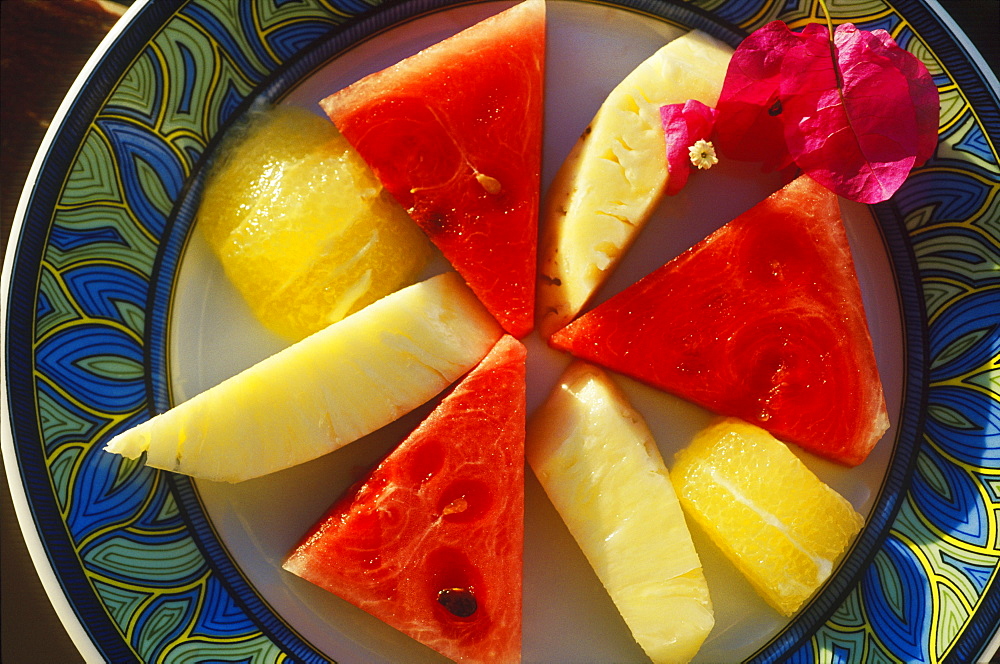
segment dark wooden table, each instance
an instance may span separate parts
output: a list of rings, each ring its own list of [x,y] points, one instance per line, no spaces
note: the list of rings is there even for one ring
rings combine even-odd
[[[0,52],[2,63],[0,82],[0,219],[4,252],[17,202],[31,163],[56,108],[88,58],[125,9],[121,4],[99,3],[95,0],[0,0]],[[6,664],[71,664],[82,660],[50,604],[33,566],[16,520],[4,472],[0,492],[0,513],[2,528],[0,606],[0,661]]]
[[[47,126],[60,101],[85,62],[123,10],[123,4],[93,0],[0,0],[0,48],[3,65],[2,88],[2,113],[0,163],[2,246],[6,249],[11,223],[26,174]],[[0,661],[9,664],[69,664],[82,660],[52,609],[32,565],[14,514],[5,474],[0,499],[2,522],[2,589],[2,623]],[[938,0],[975,43],[995,73],[1000,70],[1000,0]]]

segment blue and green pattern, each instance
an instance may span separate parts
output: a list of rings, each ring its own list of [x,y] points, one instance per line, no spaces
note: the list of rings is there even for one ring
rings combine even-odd
[[[892,255],[902,305],[907,351],[906,427],[901,430],[886,486],[867,531],[843,568],[859,567],[856,575],[843,574],[817,605],[831,614],[817,628],[802,619],[757,656],[762,661],[774,661],[791,647],[794,662],[972,662],[1000,624],[1000,415],[1000,148],[1000,115],[996,88],[973,99],[966,91],[977,89],[954,46],[947,44],[930,11],[920,3],[829,2],[834,20],[850,21],[866,29],[883,28],[927,65],[941,94],[939,146],[934,158],[914,173],[888,205],[876,206],[876,215]],[[793,26],[823,18],[815,3],[805,3],[779,16]],[[829,602],[841,587],[848,593],[836,603]]]
[[[359,38],[420,12],[450,4],[447,0],[412,0],[360,22],[347,20],[372,8],[359,0],[164,0],[142,6],[96,66],[46,155],[13,258],[5,334],[6,380],[18,464],[39,532],[65,592],[93,641],[109,661],[327,661],[266,606],[227,554],[201,511],[191,481],[101,452],[103,441],[168,405],[165,337],[172,287],[192,216],[187,193],[213,140],[256,98],[278,96],[285,85]],[[886,30],[927,64],[941,92],[940,146],[934,159],[916,172],[893,200],[874,209],[897,276],[907,358],[904,410],[891,466],[868,526],[827,590],[754,658],[761,662],[972,661],[1000,620],[1000,231],[1000,103],[935,16],[920,0],[829,0],[834,19]],[[812,0],[699,0],[671,3],[654,0],[622,0],[617,4],[715,32],[727,40],[779,17],[796,26],[820,17]]]
[[[303,49],[370,5],[352,0],[294,2],[201,0],[146,4],[92,74],[87,97],[78,99],[52,149],[26,221],[13,280],[8,332],[8,377],[20,467],[44,543],[84,627],[109,661],[326,661],[263,603],[216,542],[203,515],[189,508],[196,502],[189,482],[101,452],[102,442],[166,403],[165,378],[161,342],[179,246],[187,227],[177,221],[176,207],[211,141],[276,72]]]

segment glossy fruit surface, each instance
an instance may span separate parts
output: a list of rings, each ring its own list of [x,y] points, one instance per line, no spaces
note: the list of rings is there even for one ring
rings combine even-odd
[[[453,271],[393,293],[353,315],[318,332],[184,402],[114,437],[104,449],[136,460],[144,451],[146,465],[205,479],[235,482],[274,472],[321,456],[380,428],[432,398],[482,359],[501,335],[500,328]]]
[[[654,662],[682,662],[692,659],[715,623],[706,579],[663,459],[642,416],[631,406],[609,376],[598,368],[578,361],[569,367],[545,402],[531,417],[526,454],[532,469],[618,609],[637,642]]]
[[[321,106],[391,192],[463,277],[488,309],[512,335],[522,338],[533,326],[542,129],[545,40],[545,8],[543,0],[527,0],[325,98]]]
[[[571,321],[612,272],[660,201],[668,181],[665,140],[660,118],[660,106],[695,99],[713,107],[718,100],[732,48],[697,30],[673,39],[640,64],[612,90],[563,163],[546,195],[543,211],[537,310],[539,330],[546,337]]]
[[[525,411],[525,347],[508,334],[455,388],[419,427],[378,465],[368,477],[347,492],[306,536],[285,562],[283,568],[342,597],[394,627],[458,662],[504,663],[520,661]]]
[[[846,465],[861,464],[888,426],[886,408],[857,278],[836,196],[804,175],[747,211],[681,255],[556,333],[551,339],[551,345],[680,396],[721,415],[734,416],[758,424],[779,438]]]
[[[702,431],[688,447],[677,453],[671,472],[671,478],[686,512],[697,522],[765,599],[784,616],[791,616],[829,578],[841,556],[863,526],[863,519],[846,500],[821,481],[786,446],[762,429],[733,417],[718,421]]]
[[[366,164],[329,121],[298,107],[278,106],[257,113],[228,140],[211,172],[199,207],[197,226],[222,264],[228,277],[263,325],[294,342],[415,281],[433,250],[404,210],[385,191]]]

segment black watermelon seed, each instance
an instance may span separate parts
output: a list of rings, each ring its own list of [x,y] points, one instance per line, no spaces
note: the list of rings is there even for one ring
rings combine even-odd
[[[478,607],[473,591],[469,588],[446,588],[438,591],[437,601],[450,613],[457,617],[464,618],[470,617],[475,613]]]

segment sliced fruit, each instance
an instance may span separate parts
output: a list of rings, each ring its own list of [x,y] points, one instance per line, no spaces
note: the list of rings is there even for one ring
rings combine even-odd
[[[535,474],[616,605],[637,642],[654,662],[686,662],[694,656],[715,623],[705,577],[664,463],[645,421],[602,370],[578,361],[569,367],[547,400],[533,415],[529,425],[526,455]]]
[[[449,272],[393,293],[357,313],[293,345],[195,397],[113,438],[104,449],[134,459],[146,451],[146,465],[205,479],[238,482],[296,465],[333,451],[381,427],[430,399],[482,359],[501,335],[501,329],[454,272]]]
[[[429,243],[399,204],[385,191],[363,160],[328,120],[297,107],[279,106],[252,115],[250,120],[228,140],[210,174],[198,212],[197,225],[224,267],[225,272],[260,321],[271,330],[294,342],[339,320],[399,288],[413,283],[433,252]]]
[[[705,531],[768,603],[785,616],[791,616],[831,575],[841,556],[863,526],[864,520],[845,499],[824,483],[782,443],[761,428],[734,418],[724,418],[714,423],[698,434],[689,446],[677,453],[671,477],[684,509]]]
[[[520,338],[533,328],[541,152],[543,76],[545,45],[545,6],[543,0],[527,0],[325,98],[320,104],[393,195],[402,204],[508,332]]]
[[[862,463],[888,426],[886,408],[859,287],[836,195],[803,175],[675,259],[557,332],[549,341],[555,347],[670,392],[722,415],[736,416],[759,425],[780,438],[845,465]]]
[[[717,102],[733,49],[696,30],[671,41],[635,69],[609,95],[560,168],[546,196],[542,218],[537,309],[538,329],[546,338],[573,319],[617,265],[662,196],[667,182],[666,148],[660,117],[660,106],[694,99],[713,107]]]
[[[285,569],[334,593],[455,661],[497,664],[520,661],[525,411],[525,347],[508,334],[403,443],[385,458],[372,473],[338,500],[283,563]]]

